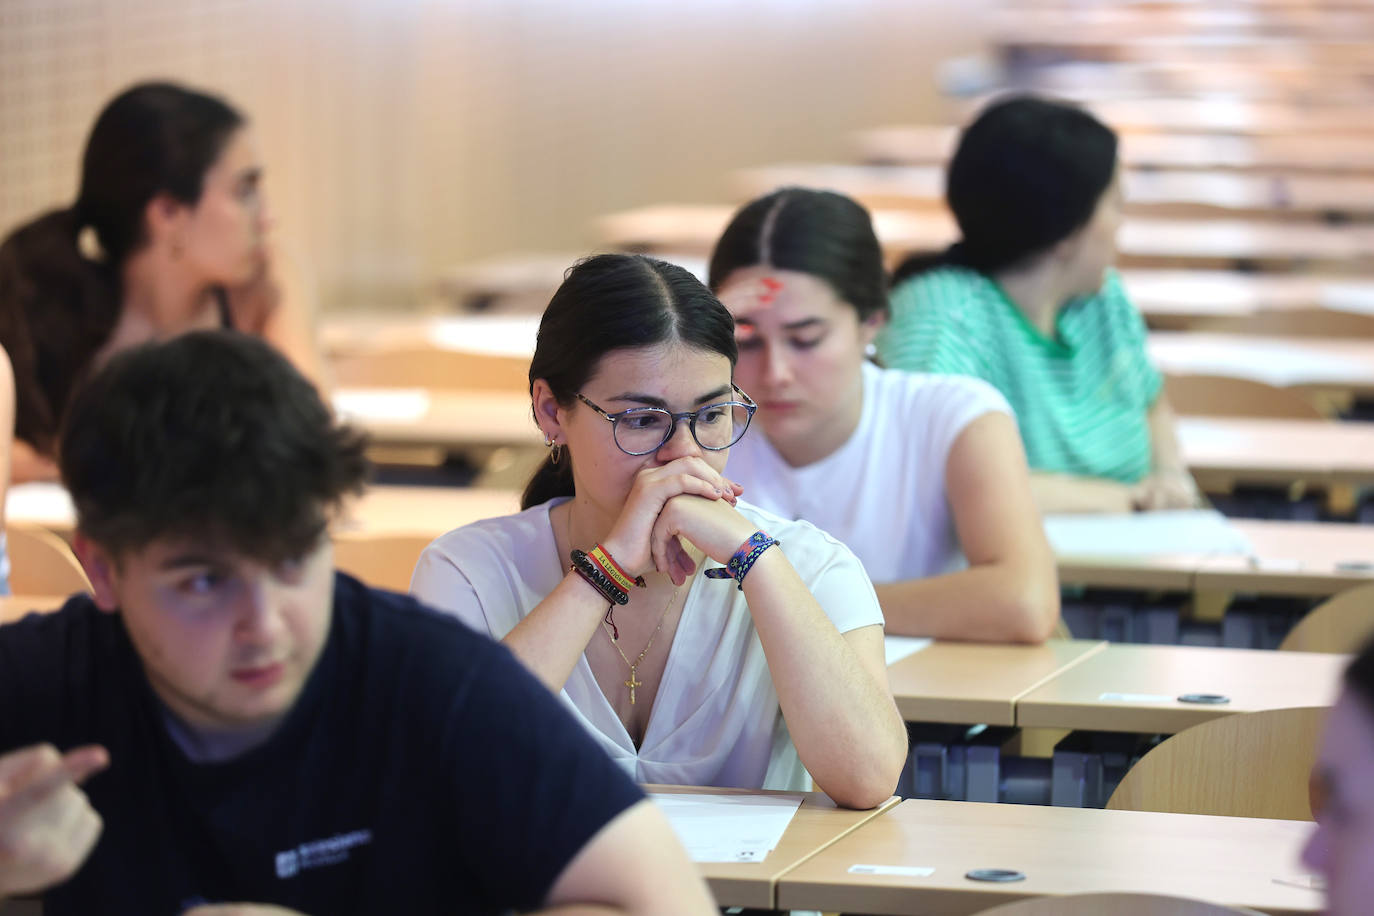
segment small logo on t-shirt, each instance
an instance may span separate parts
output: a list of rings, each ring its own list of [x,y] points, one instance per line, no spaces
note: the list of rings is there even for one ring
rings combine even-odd
[[[293,849],[276,853],[275,864],[277,877],[284,880],[295,876],[302,871],[347,862],[352,849],[372,843],[372,834],[370,830],[358,830],[323,839],[304,843]]]

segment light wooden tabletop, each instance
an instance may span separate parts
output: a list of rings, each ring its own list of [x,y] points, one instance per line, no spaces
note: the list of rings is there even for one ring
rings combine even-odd
[[[1190,170],[1127,169],[1122,176],[1127,214],[1201,218],[1225,217],[1264,218],[1318,217],[1333,213],[1362,214],[1374,213],[1374,177],[1312,174],[1249,173]],[[886,166],[822,163],[787,163],[743,170],[735,174],[734,186],[745,201],[784,186],[799,186],[839,191],[872,209],[944,209],[945,169],[938,165]]]
[[[1220,715],[1297,706],[1325,706],[1334,701],[1341,674],[1349,659],[1343,655],[1187,646],[1110,644],[1026,693],[1017,701],[1016,719],[1019,726],[1149,733],[1173,733]],[[1179,702],[1178,697],[1193,694],[1225,695],[1230,702],[1216,705]]]
[[[1230,519],[1228,524],[1252,544],[1251,554],[1221,556],[1205,553],[1132,554],[1114,550],[1108,543],[1096,554],[1058,554],[1057,563],[1061,583],[1092,587],[1191,592],[1205,590],[1271,595],[1325,597],[1374,580],[1374,526],[1334,522],[1307,522],[1280,520]]]
[[[1374,423],[1309,420],[1284,420],[1187,416],[1178,418],[1177,429],[1183,458],[1195,474],[1227,478],[1238,482],[1284,484],[1301,481],[1320,486],[1344,485],[1363,486],[1374,484]]]
[[[1121,137],[1121,156],[1127,166],[1173,169],[1215,169],[1330,172],[1374,172],[1374,146],[1367,137],[1334,135],[1323,138],[1319,145],[1306,137],[1274,136],[1240,136],[1211,133],[1130,133]],[[957,143],[958,128],[942,125],[895,125],[863,130],[855,136],[861,158],[866,162],[923,165],[947,163]]]
[[[1217,375],[1251,379],[1279,387],[1341,391],[1362,395],[1374,394],[1374,339],[1291,338],[1251,335],[1190,332],[1156,331],[1149,334],[1148,347],[1150,356],[1161,373],[1177,375]]]
[[[1257,261],[1285,265],[1318,262],[1338,265],[1348,273],[1374,272],[1374,227],[1363,225],[1333,226],[1315,222],[1283,222],[1231,219],[1175,219],[1129,217],[1123,222],[1116,241],[1122,266],[1210,266],[1234,260]],[[731,206],[662,204],[609,214],[597,220],[597,232],[604,243],[629,250],[656,251],[666,250],[700,254],[709,252],[735,210]],[[940,250],[958,238],[953,219],[944,211],[872,210],[875,231],[890,262],[899,261],[907,252]]]
[[[1310,877],[1297,858],[1311,825],[1306,822],[1059,807],[918,800],[908,800],[879,816],[783,876],[778,893],[778,908],[931,916],[970,914],[1023,897],[1109,891],[1163,893],[1256,908],[1271,914],[1312,913],[1322,909],[1322,893],[1300,885]],[[975,882],[964,875],[982,867],[1022,871],[1025,879],[1014,883]],[[928,875],[910,870],[931,869]]]
[[[1106,647],[1100,640],[1050,640],[1040,646],[937,642],[888,667],[889,681],[900,712],[907,721],[1002,725],[1014,725],[1016,700],[1052,676],[1074,667]]]
[[[899,802],[895,796],[870,811],[839,808],[822,792],[794,793],[730,788],[645,785],[643,789],[652,794],[684,794],[718,796],[804,795],[804,799],[785,831],[778,846],[760,863],[699,863],[699,867],[719,905],[767,909],[775,908],[777,883],[782,875],[816,853],[842,838]]]

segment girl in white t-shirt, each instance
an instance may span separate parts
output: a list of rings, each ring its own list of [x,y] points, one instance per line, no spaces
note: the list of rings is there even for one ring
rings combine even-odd
[[[839,804],[872,807],[892,794],[905,757],[906,733],[886,682],[880,607],[861,565],[848,549],[808,523],[784,519],[738,500],[742,489],[722,475],[728,449],[747,428],[754,405],[733,383],[736,346],[731,315],[709,291],[683,269],[638,255],[602,255],[577,264],[554,295],[543,317],[530,375],[534,416],[552,452],[526,490],[521,514],[471,524],[440,537],[423,552],[411,584],[415,595],[501,640],[548,686],[561,693],[604,748],[641,782],[805,789],[810,779]]]
[[[735,377],[758,400],[757,433],[732,450],[728,469],[754,502],[785,517],[807,519],[853,548],[876,584],[889,632],[954,639],[1037,642],[1049,636],[1059,616],[1056,566],[1032,498],[1026,459],[1009,405],[993,387],[966,376],[912,374],[878,368],[864,358],[887,313],[887,282],[880,248],[867,211],[849,198],[829,192],[788,187],[754,201],[738,211],[716,246],[710,262],[710,284],[735,316],[740,353]]]

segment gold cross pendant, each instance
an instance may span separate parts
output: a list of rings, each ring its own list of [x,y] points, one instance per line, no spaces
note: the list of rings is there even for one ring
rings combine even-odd
[[[622,683],[629,688],[629,696],[631,704],[634,705],[636,701],[636,688],[644,683],[637,680],[634,668],[631,668],[630,679]]]

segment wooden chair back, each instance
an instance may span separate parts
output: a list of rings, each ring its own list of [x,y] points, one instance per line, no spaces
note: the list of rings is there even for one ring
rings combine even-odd
[[[340,352],[331,359],[331,371],[336,387],[380,387],[528,391],[529,358],[459,351],[435,347],[407,346],[369,351]]]
[[[1288,634],[1279,646],[1279,650],[1333,653],[1353,653],[1359,650],[1374,632],[1374,582],[1345,590],[1330,598],[1308,612]]]
[[[400,592],[408,591],[411,577],[421,552],[432,541],[432,537],[419,535],[351,535],[344,533],[334,537],[334,560],[336,568],[374,587]]]
[[[1171,737],[1149,752],[1128,772],[1105,806],[1110,809],[1302,820],[1312,820],[1309,796],[1309,780],[1321,728],[1328,711],[1326,707],[1301,707],[1231,715],[1204,722]]]
[[[1171,405],[1178,414],[1278,419],[1327,419],[1321,410],[1304,394],[1295,390],[1277,387],[1249,379],[1203,375],[1168,375],[1165,379],[1165,390]]]
[[[11,565],[10,586],[12,594],[27,595],[66,595],[91,590],[90,582],[70,547],[61,537],[42,527],[12,523],[6,527],[6,542]]]
[[[1105,913],[1114,916],[1241,916],[1263,916],[1252,909],[1224,906],[1194,899],[1150,894],[1120,893],[1093,893],[1076,895],[1035,897],[997,906],[981,912],[979,916],[1100,916]]]

